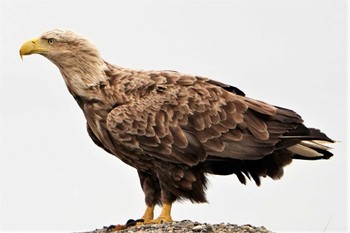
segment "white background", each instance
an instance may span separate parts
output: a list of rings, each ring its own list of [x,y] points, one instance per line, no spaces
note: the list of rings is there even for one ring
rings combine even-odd
[[[341,141],[334,146],[334,157],[327,161],[295,161],[285,169],[285,176],[279,181],[264,179],[260,188],[256,187],[252,181],[245,186],[240,184],[235,176],[219,177],[210,177],[210,185],[207,193],[210,204],[193,205],[189,202],[174,204],[173,218],[177,220],[188,219],[212,223],[227,222],[241,224],[263,225],[276,232],[330,232],[347,230],[347,184],[346,119],[346,1],[335,0],[321,1],[269,1],[265,0],[229,1],[33,1],[1,0],[1,146],[1,205],[0,226],[2,231],[79,231],[90,230],[112,224],[123,223],[130,218],[139,218],[144,210],[143,194],[140,187],[136,171],[94,145],[85,131],[85,122],[82,112],[68,92],[57,68],[47,60],[37,55],[26,57],[21,62],[18,51],[23,42],[53,28],[67,28],[84,35],[95,43],[105,60],[123,66],[141,69],[167,69],[205,76],[239,87],[249,96],[277,105],[293,109],[303,116],[306,125],[320,128],[332,138]]]

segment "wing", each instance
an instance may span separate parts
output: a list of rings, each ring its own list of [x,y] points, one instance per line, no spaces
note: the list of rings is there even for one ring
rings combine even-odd
[[[302,121],[300,117],[292,111],[276,107],[244,96],[243,92],[238,89],[203,77],[184,75],[174,72],[149,72],[135,75],[127,85],[134,87],[127,91],[133,96],[132,101],[115,108],[107,115],[107,127],[111,135],[115,140],[132,149],[138,150],[147,155],[175,163],[181,163],[192,166],[210,157],[231,158],[245,160],[256,160],[272,153],[276,148],[290,146],[280,144],[280,136],[298,127]]]

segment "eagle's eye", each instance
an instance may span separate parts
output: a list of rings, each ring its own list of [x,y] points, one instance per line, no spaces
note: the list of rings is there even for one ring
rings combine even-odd
[[[52,38],[51,38],[47,40],[48,44],[53,44],[54,43],[54,39]]]

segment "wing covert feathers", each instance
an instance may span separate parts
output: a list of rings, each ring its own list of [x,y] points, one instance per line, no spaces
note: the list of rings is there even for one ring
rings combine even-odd
[[[147,157],[190,166],[194,166],[213,157],[228,160],[260,160],[266,156],[274,154],[276,150],[288,151],[302,158],[321,157],[329,148],[321,143],[314,141],[332,141],[318,130],[306,128],[300,116],[291,110],[278,107],[247,97],[239,89],[206,78],[182,74],[170,71],[154,71],[146,72],[115,69],[111,74],[111,81],[121,91],[120,95],[127,100],[113,108],[108,115],[106,124],[112,138],[126,149],[135,150]],[[129,75],[121,74],[124,72]]]

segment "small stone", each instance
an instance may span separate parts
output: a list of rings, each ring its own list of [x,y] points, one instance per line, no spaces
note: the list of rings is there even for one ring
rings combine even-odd
[[[195,226],[195,223],[194,223],[190,221],[188,221],[184,222],[178,223],[182,225],[182,227],[189,228],[193,228],[191,227]]]
[[[210,225],[206,225],[206,232],[209,233],[213,233],[214,231],[212,226]]]
[[[204,225],[196,225],[198,226],[194,226],[192,229],[193,231],[198,232],[205,230],[206,230],[206,226]]]

